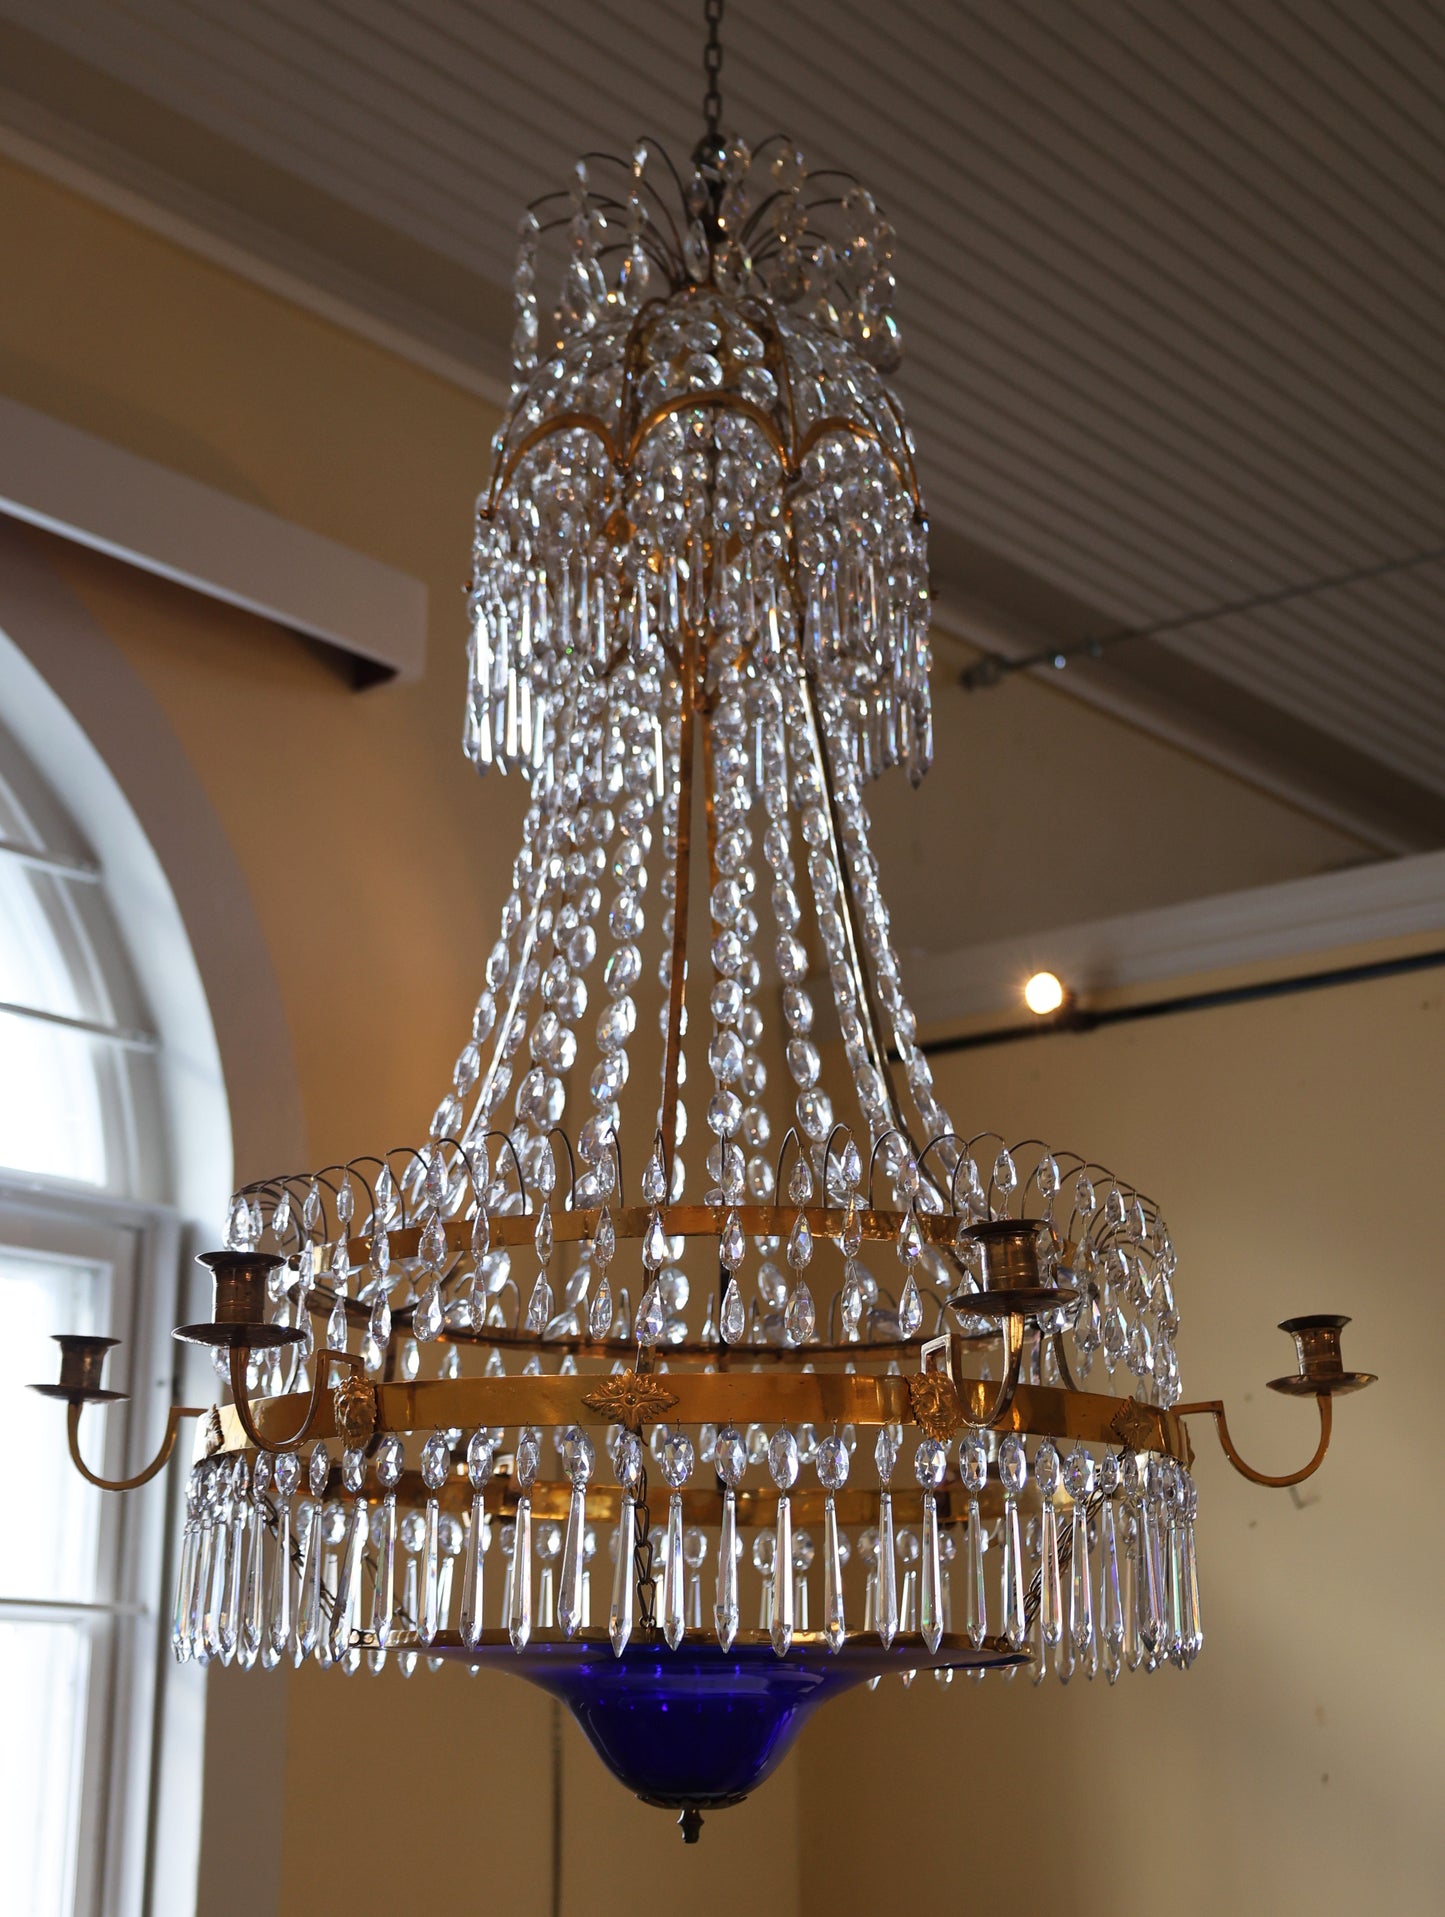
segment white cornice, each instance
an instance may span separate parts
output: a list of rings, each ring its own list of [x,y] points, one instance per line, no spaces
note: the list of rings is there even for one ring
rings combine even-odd
[[[1062,927],[912,959],[905,964],[905,980],[920,1026],[938,1028],[1018,1009],[1022,984],[1035,970],[1051,969],[1086,1003],[1091,996],[1244,967],[1311,959],[1346,948],[1445,930],[1445,852],[1432,852],[1108,919]]]

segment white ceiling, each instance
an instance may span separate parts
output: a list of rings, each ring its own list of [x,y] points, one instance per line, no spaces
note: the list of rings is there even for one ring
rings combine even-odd
[[[1445,548],[1445,10],[1401,0],[1112,5],[1108,0],[975,0],[974,4],[737,0],[725,24],[724,117],[747,137],[786,127],[816,162],[847,166],[870,184],[898,227],[904,394],[920,442],[944,604],[989,608],[1008,651],[1176,618]],[[671,0],[486,0],[0,0],[3,116],[185,190],[213,222],[237,221],[405,306],[412,325],[495,366],[518,210],[590,147],[622,151],[643,131],[686,153],[700,129],[700,7]],[[1063,676],[1083,691],[1233,737],[1386,846],[1445,841],[1445,562],[1435,561],[1129,645]]]

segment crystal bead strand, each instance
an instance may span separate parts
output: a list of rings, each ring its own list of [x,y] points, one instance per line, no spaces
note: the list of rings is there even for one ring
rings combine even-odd
[[[679,1433],[670,1433],[662,1446],[661,1469],[670,1488],[663,1600],[663,1632],[669,1647],[675,1649],[682,1639],[685,1627],[685,1592],[686,1570],[683,1546],[682,1488],[693,1470],[695,1452],[691,1440]]]
[[[520,1493],[515,1516],[515,1535],[511,1597],[507,1626],[514,1650],[521,1652],[530,1640],[533,1624],[531,1560],[532,1556],[532,1522],[531,1493],[540,1463],[540,1443],[536,1431],[529,1427],[521,1431],[515,1456],[515,1479]]]
[[[1028,1466],[1023,1443],[1016,1433],[1009,1433],[1000,1444],[998,1454],[998,1472],[1004,1495],[1001,1583],[1001,1602],[1003,1633],[1012,1648],[1016,1650],[1022,1646],[1027,1629],[1023,1553],[1017,1500],[1027,1485]]]
[[[825,1491],[823,1546],[823,1633],[830,1652],[836,1653],[842,1648],[846,1635],[846,1624],[843,1579],[843,1563],[834,1494],[846,1485],[851,1461],[847,1444],[841,1436],[833,1432],[822,1439],[816,1452],[815,1465],[820,1484]]]
[[[798,1477],[799,1457],[797,1441],[791,1431],[784,1426],[773,1435],[768,1448],[769,1470],[778,1493],[777,1501],[773,1571],[773,1592],[769,1630],[773,1649],[779,1657],[786,1656],[791,1644],[794,1628],[794,1576],[790,1492]]]
[[[572,1428],[564,1443],[563,1460],[571,1485],[566,1533],[562,1557],[557,1612],[558,1623],[569,1638],[575,1635],[583,1621],[583,1554],[586,1529],[586,1505],[587,1485],[594,1470],[595,1452],[591,1441],[580,1428]]]
[[[961,1481],[967,1496],[967,1515],[965,1579],[965,1633],[975,1649],[981,1645],[987,1632],[987,1606],[984,1556],[987,1540],[981,1518],[979,1499],[987,1483],[988,1454],[986,1441],[979,1432],[967,1432],[959,1442],[959,1464]]]
[[[843,915],[847,907],[840,891],[842,876],[835,863],[828,793],[816,757],[806,698],[798,678],[796,663],[789,661],[783,694],[789,744],[795,763],[792,798],[799,817],[815,919],[824,948],[840,1030],[865,1125],[876,1138],[887,1131],[891,1119],[868,1056],[864,1022],[869,1016],[849,954],[849,939]],[[822,1064],[811,1034],[813,1011],[811,999],[800,978],[785,983],[784,1012],[790,1028],[784,1056],[798,1091],[798,1119],[805,1132],[825,1118],[830,1129],[833,1113],[817,1087]],[[790,1002],[787,995],[789,982],[799,995]]]
[[[880,1483],[875,1579],[875,1622],[880,1641],[885,1649],[890,1648],[899,1628],[899,1620],[891,1487],[891,1477],[898,1458],[899,1436],[896,1427],[885,1426],[880,1429],[875,1448],[875,1457]]]
[[[915,1460],[915,1474],[922,1491],[921,1583],[919,1611],[919,1628],[929,1653],[936,1652],[944,1631],[942,1572],[936,1492],[946,1476],[947,1458],[945,1447],[934,1439],[926,1439],[918,1445]]]
[[[459,1624],[460,1635],[465,1648],[472,1649],[480,1642],[484,1628],[484,1562],[490,1539],[490,1523],[485,1506],[485,1490],[494,1469],[494,1451],[487,1430],[477,1430],[469,1442],[466,1459],[472,1494]]]
[[[868,816],[862,800],[858,767],[846,755],[828,754],[841,828],[842,847],[862,922],[880,998],[890,1020],[892,1036],[921,1126],[930,1138],[953,1134],[952,1122],[935,1096],[931,1067],[916,1041],[916,1018],[901,989],[898,955],[890,941],[890,916],[878,882],[877,862],[871,846]],[[958,1154],[948,1138],[938,1147],[945,1166],[952,1170]]]
[[[715,1627],[719,1643],[725,1652],[731,1649],[739,1624],[739,1608],[737,1562],[736,1491],[745,1471],[747,1456],[744,1440],[734,1426],[728,1426],[717,1436],[713,1462],[724,1489],[718,1546],[716,1600],[714,1610]]]

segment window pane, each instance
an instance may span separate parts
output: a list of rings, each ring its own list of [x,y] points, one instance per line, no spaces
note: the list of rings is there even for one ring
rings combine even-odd
[[[80,1034],[10,1013],[0,1013],[0,1081],[12,1094],[0,1101],[0,1166],[102,1184],[106,1177],[105,1136],[93,1041]],[[0,859],[0,1002],[74,1016],[84,1014],[72,964],[41,901],[31,871],[14,861]],[[14,1088],[23,1088],[24,1097],[13,1096]]]
[[[0,1553],[0,1596],[92,1601],[108,1594],[97,1589],[97,1549],[102,1495],[84,1482],[71,1464],[64,1438],[65,1407],[24,1388],[31,1382],[52,1382],[58,1373],[58,1351],[50,1336],[57,1332],[109,1333],[112,1292],[108,1268],[84,1262],[41,1257],[0,1244],[0,1320],[12,1329],[14,1357],[0,1382],[0,1425],[26,1469],[12,1474],[6,1491],[5,1522],[10,1537],[22,1546]],[[83,1423],[87,1458],[95,1469],[101,1458],[104,1421],[120,1416],[120,1408],[87,1411]],[[0,1904],[0,1909],[26,1908]]]
[[[73,1907],[91,1641],[89,1626],[0,1621],[0,1693],[5,1699],[6,1734],[0,1745],[0,1910],[28,1917],[69,1917]]]

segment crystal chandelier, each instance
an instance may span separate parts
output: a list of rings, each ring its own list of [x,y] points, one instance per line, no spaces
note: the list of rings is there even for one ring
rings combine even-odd
[[[958,1128],[940,1104],[902,985],[864,804],[867,783],[896,764],[920,779],[931,757],[925,523],[908,428],[885,379],[899,364],[891,230],[864,189],[773,138],[753,151],[718,134],[716,6],[710,6],[708,133],[681,174],[655,145],[578,166],[573,186],[526,213],[516,273],[515,383],[477,520],[464,746],[476,764],[529,782],[525,830],[470,1033],[424,1144],[239,1191],[213,1269],[214,1318],[175,1335],[211,1348],[232,1403],[172,1413],[157,1473],[186,1415],[202,1417],[176,1583],[171,1641],[183,1663],[507,1667],[564,1699],[610,1770],[646,1800],[679,1809],[685,1834],[765,1778],[820,1700],[885,1676],[1087,1678],[1191,1664],[1201,1646],[1189,1416],[1212,1415],[1229,1459],[1258,1484],[1298,1483],[1323,1459],[1335,1395],[1371,1381],[1342,1367],[1339,1317],[1291,1319],[1298,1369],[1273,1388],[1318,1400],[1320,1446],[1302,1471],[1267,1478],[1237,1456],[1219,1401],[1180,1403],[1174,1249],[1159,1208],[1122,1178],[1077,1154]],[[100,1401],[105,1338],[60,1340],[72,1457],[83,1407]],[[539,303],[538,272],[561,242],[556,311]]]

